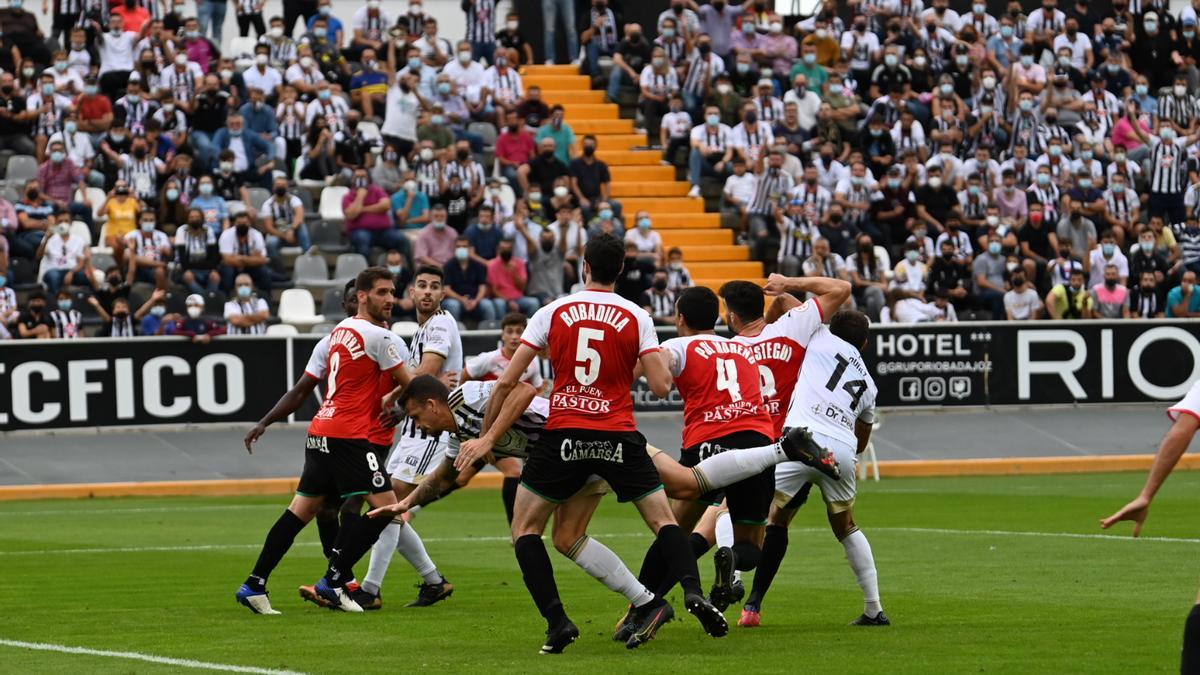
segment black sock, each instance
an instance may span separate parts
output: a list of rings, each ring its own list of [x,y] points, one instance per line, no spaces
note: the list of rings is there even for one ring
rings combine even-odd
[[[754,578],[751,592],[745,604],[761,610],[762,601],[774,578],[786,553],[788,546],[788,531],[786,527],[774,525],[768,525],[765,529],[764,541],[759,562]]]
[[[329,559],[331,561],[336,558],[337,554],[347,547],[349,534],[352,530],[352,525],[360,520],[367,520],[366,517],[356,512],[344,510],[340,512],[340,524],[337,537],[335,538]],[[349,580],[355,578],[352,568],[345,569],[345,579]]]
[[[689,535],[689,542],[691,545],[694,556],[697,559],[703,556],[712,546],[706,538],[698,533],[694,532]]]
[[[552,565],[540,536],[528,533],[518,538],[514,546],[517,559],[526,586],[536,606],[551,628],[567,619],[554,578]]]
[[[699,573],[693,551],[682,529],[678,525],[673,524],[662,527],[657,534],[657,541],[660,547],[662,557],[666,562],[672,574],[687,594],[701,594]]]
[[[742,571],[747,571],[755,569],[759,563],[761,558],[761,551],[754,543],[745,541],[738,541],[731,547],[735,555],[735,569]]]
[[[661,543],[656,539],[648,549],[644,557],[643,562],[638,574],[638,579],[647,589],[660,595],[665,595],[674,584],[674,580],[670,575],[667,563],[661,553]]]
[[[1191,610],[1185,624],[1184,641],[1183,643],[1181,673],[1187,674],[1200,673],[1200,604],[1196,604]]]
[[[336,513],[330,514],[323,510],[317,516],[316,521],[319,537],[323,550],[324,555],[327,560],[332,559],[340,529]]]
[[[520,481],[519,478],[504,477],[502,487],[502,498],[504,505],[507,519],[510,525],[513,519],[515,499]]]
[[[383,529],[393,521],[387,518],[369,518],[360,516],[343,525],[342,534],[339,538],[337,555],[329,564],[324,577],[332,587],[341,586],[353,578],[352,566],[374,545]]]
[[[245,583],[256,590],[264,590],[269,576],[292,545],[296,536],[305,526],[305,522],[289,510],[285,510],[269,531],[252,573]]]

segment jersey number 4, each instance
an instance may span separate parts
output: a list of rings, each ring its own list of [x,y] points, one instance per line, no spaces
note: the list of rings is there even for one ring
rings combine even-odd
[[[715,363],[716,367],[717,383],[716,387],[718,391],[724,391],[728,393],[732,402],[738,402],[742,400],[736,364],[734,360],[730,359],[716,359]]]
[[[851,396],[851,410],[856,409],[862,396],[867,390],[867,384],[863,379],[846,381],[841,387]],[[849,363],[842,355],[838,354],[836,358],[838,365],[832,374],[826,385],[828,391],[835,391],[840,383]]]

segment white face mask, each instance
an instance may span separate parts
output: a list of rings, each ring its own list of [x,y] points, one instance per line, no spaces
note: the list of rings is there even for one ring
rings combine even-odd
[[[194,319],[198,318],[202,315],[203,311],[203,307],[195,306],[187,306],[187,312],[188,316]]]
[[[406,192],[415,192],[417,188],[417,183],[411,180],[404,183],[403,187]]]
[[[184,53],[180,53],[175,55],[174,61],[176,65],[182,66],[186,65],[188,61],[188,56]]]
[[[434,154],[432,149],[428,148],[423,148],[419,154],[420,158],[425,161],[429,161],[433,159]]]
[[[260,66],[266,66],[269,60],[269,56],[266,54],[259,54],[255,56],[255,63]]]
[[[564,186],[558,186],[554,188],[554,192],[555,196],[560,198],[565,197],[569,194],[568,188]]]
[[[282,27],[273,27],[268,31],[271,38],[278,39],[283,36],[284,32]]]
[[[472,60],[471,56],[471,52],[467,51],[459,51],[457,57],[459,62],[465,65]]]
[[[300,65],[305,69],[310,69],[314,62],[311,56],[305,56],[300,58]]]

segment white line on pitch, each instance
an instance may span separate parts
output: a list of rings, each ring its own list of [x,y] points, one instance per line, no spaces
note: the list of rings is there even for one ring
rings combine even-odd
[[[83,508],[75,509],[29,510],[0,510],[0,514],[7,516],[47,516],[68,515],[75,516],[132,514],[149,513],[190,512],[221,511],[232,511],[256,509],[273,509],[277,511],[281,508],[279,503],[267,504],[211,505],[206,506],[200,505],[192,507],[181,506],[167,507],[144,507],[101,509],[89,509]]]
[[[867,527],[867,532],[980,536],[1055,538],[1106,541],[1142,541],[1159,543],[1200,544],[1200,538],[1152,537],[1135,538],[1125,535],[1082,533],[1024,531],[952,529],[908,527]],[[0,551],[0,557],[44,555],[172,552],[220,551],[238,549],[258,549],[262,544],[212,544],[202,545],[56,549]],[[436,537],[422,538],[426,543],[485,543],[510,542],[510,536],[482,536],[478,537]],[[625,538],[650,537],[648,532],[626,532],[625,533],[593,534],[598,538]],[[794,532],[828,532],[827,528],[804,527],[790,529]],[[317,547],[317,542],[298,543],[293,547]]]
[[[102,650],[47,643],[18,641],[0,638],[0,646],[37,651],[42,651],[140,661],[169,666],[219,671],[271,675],[298,675],[295,671],[281,670],[207,662],[158,656],[136,652]]]

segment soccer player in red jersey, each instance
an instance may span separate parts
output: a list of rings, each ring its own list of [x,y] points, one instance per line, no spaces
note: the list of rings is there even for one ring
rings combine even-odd
[[[253,571],[236,595],[239,602],[257,613],[273,614],[266,590],[267,577],[291,545],[296,535],[320,508],[327,494],[336,494],[343,498],[363,495],[374,508],[396,503],[369,433],[377,425],[381,410],[380,376],[387,373],[395,384],[406,384],[411,377],[404,366],[405,350],[402,342],[382,325],[386,322],[395,301],[393,276],[388,270],[376,267],[361,271],[356,280],[359,313],[339,323],[329,337],[327,392],[322,406],[308,427],[305,464],[293,502],[270,530]],[[363,611],[346,589],[351,567],[366,553],[388,522],[384,519],[360,518],[349,524],[342,536],[344,543],[315,587],[315,592],[336,608],[345,611]]]
[[[621,502],[633,502],[658,539],[663,554],[684,590],[686,609],[696,616],[709,634],[720,638],[729,630],[723,616],[702,594],[695,560],[685,534],[673,518],[662,484],[634,420],[631,390],[635,365],[641,363],[651,390],[660,396],[668,395],[671,379],[662,358],[652,320],[644,310],[612,292],[625,258],[622,243],[609,234],[588,241],[584,254],[585,289],[544,306],[532,318],[522,338],[522,343],[494,388],[484,427],[488,427],[536,354],[548,346],[555,375],[548,421],[529,455],[518,491],[512,528],[516,556],[527,587],[548,626],[542,653],[559,653],[579,636],[579,630],[567,617],[555,583],[552,566],[541,538],[545,525],[558,504],[575,494],[594,474],[606,479]],[[661,624],[674,613],[664,599],[658,598],[644,606],[649,622]]]

